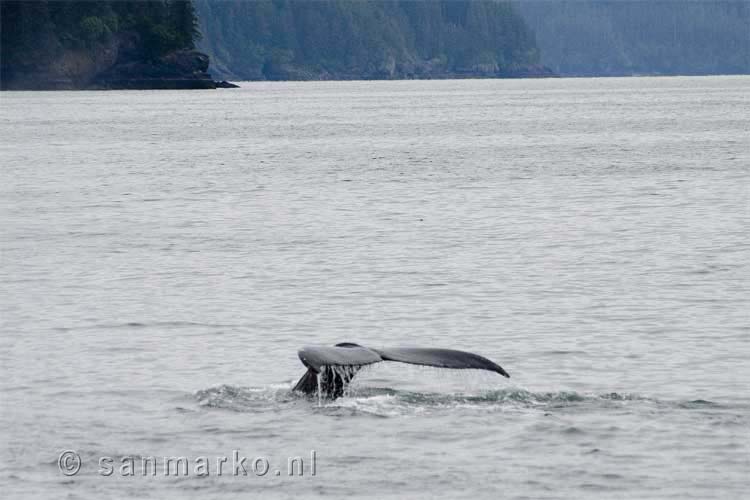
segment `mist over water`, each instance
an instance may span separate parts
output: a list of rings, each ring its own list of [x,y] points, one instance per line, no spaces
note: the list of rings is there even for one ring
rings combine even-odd
[[[0,485],[9,498],[132,496],[158,498],[345,496],[487,498],[740,498],[747,493],[750,447],[750,340],[748,286],[750,275],[750,77],[685,78],[253,83],[235,91],[2,93],[0,120],[0,368]],[[471,350],[501,364],[512,377],[384,364],[362,369],[346,396],[333,402],[290,392],[304,370],[295,353],[300,346],[346,341],[372,346],[430,346]],[[121,477],[116,470],[124,456],[230,456],[268,457],[272,473],[247,476]],[[316,451],[316,475],[274,475],[293,456],[307,457]],[[58,455],[68,448],[81,454],[81,473],[67,478],[58,470]],[[116,458],[113,477],[99,475],[97,461],[102,455]]]

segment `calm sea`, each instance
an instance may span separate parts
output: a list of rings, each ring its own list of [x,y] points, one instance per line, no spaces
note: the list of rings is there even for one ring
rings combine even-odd
[[[5,498],[287,498],[322,495],[381,498],[738,498],[748,495],[750,460],[750,77],[284,83],[248,83],[238,90],[0,93],[0,486]],[[348,396],[333,402],[295,395],[289,389],[304,370],[295,353],[300,346],[345,341],[372,346],[431,346],[471,350],[500,363],[513,377],[382,364],[359,375]],[[188,475],[164,475],[162,459],[185,457]],[[304,465],[302,477],[287,468],[294,456]],[[61,471],[77,462],[81,471],[69,477]],[[155,476],[148,469],[150,456],[158,463]]]

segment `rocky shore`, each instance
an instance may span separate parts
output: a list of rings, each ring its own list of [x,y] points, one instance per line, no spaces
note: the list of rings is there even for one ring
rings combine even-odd
[[[253,81],[311,81],[334,80],[382,80],[439,79],[504,78],[555,78],[559,76],[546,66],[540,65],[529,65],[510,68],[501,68],[496,66],[459,68],[452,69],[438,65],[432,65],[426,64],[405,66],[397,65],[386,66],[367,72],[358,73],[330,72],[325,70],[313,69],[292,65],[266,66],[262,73],[237,75],[228,72],[227,77]]]

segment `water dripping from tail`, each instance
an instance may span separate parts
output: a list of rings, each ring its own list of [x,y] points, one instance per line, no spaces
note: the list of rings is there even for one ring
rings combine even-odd
[[[341,395],[346,396],[350,396],[350,385],[355,375],[361,367],[360,365],[344,365],[340,366],[331,366],[331,374],[333,389],[332,394],[334,395],[338,394],[336,391],[336,379],[339,379],[341,386]]]
[[[322,374],[323,373],[319,372],[316,374],[317,384],[318,406],[319,407],[323,406],[322,405]]]

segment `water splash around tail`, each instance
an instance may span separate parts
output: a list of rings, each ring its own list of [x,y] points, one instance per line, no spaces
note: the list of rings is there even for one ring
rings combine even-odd
[[[518,387],[462,393],[446,393],[400,390],[384,387],[348,385],[344,395],[336,400],[326,398],[323,388],[326,383],[326,377],[334,375],[351,380],[351,370],[337,371],[320,370],[318,395],[311,397],[292,391],[287,383],[260,387],[240,387],[224,385],[198,391],[193,396],[199,408],[227,410],[239,412],[282,411],[286,408],[310,412],[310,401],[316,401],[313,411],[321,411],[325,414],[336,414],[341,411],[351,415],[362,414],[381,416],[417,415],[429,413],[480,412],[539,412],[565,413],[572,412],[632,411],[657,413],[676,411],[734,411],[736,407],[707,401],[664,400],[637,394],[618,392],[584,393],[573,391],[533,391]]]

